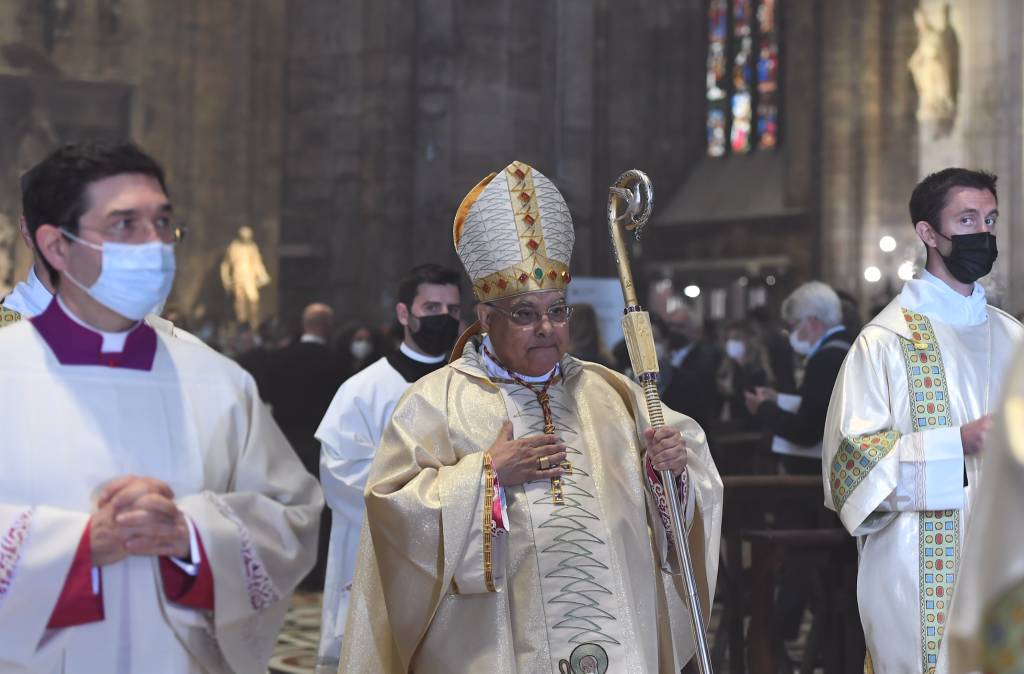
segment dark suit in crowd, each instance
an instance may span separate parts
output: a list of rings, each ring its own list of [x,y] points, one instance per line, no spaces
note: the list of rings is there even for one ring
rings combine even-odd
[[[314,475],[319,475],[319,444],[313,436],[343,379],[333,349],[322,343],[297,340],[271,355],[267,373],[265,399],[272,407],[273,416],[306,467]]]
[[[758,408],[756,416],[758,423],[772,433],[801,446],[814,446],[822,441],[828,406],[837,376],[854,337],[850,332],[843,330],[828,336],[807,361],[803,383],[797,392],[802,398],[800,406],[795,413],[784,411],[775,402],[767,401]],[[820,463],[807,467],[810,472],[820,472]]]

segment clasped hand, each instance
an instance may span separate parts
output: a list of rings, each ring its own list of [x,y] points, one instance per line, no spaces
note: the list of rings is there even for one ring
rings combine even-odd
[[[174,495],[169,485],[155,478],[127,475],[118,478],[105,485],[99,495],[97,510],[92,517],[90,531],[90,543],[93,565],[103,566],[115,563],[130,555],[147,556],[173,556],[186,559],[191,555],[188,527],[184,516],[173,501]]]

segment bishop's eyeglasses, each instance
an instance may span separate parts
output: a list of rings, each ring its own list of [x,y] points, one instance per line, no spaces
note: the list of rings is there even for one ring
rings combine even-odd
[[[516,308],[510,311],[505,310],[492,303],[485,303],[508,317],[516,325],[524,327],[531,326],[541,321],[545,315],[553,325],[563,325],[567,324],[573,312],[573,307],[565,304],[557,304],[542,312],[530,306]]]

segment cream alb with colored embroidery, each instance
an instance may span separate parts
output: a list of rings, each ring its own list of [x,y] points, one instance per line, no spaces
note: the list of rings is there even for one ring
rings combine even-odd
[[[1006,314],[984,304],[984,295],[964,299],[933,277],[909,282],[900,295],[862,330],[842,367],[830,404],[823,443],[823,477],[826,506],[837,511],[845,527],[860,540],[858,599],[867,642],[876,673],[946,672],[946,656],[941,647],[960,561],[966,528],[982,461],[977,455],[964,457],[959,427],[991,411],[998,399],[1000,379],[990,373],[1005,371],[1015,348],[1024,335],[1021,325]],[[963,487],[965,473],[970,487]]]

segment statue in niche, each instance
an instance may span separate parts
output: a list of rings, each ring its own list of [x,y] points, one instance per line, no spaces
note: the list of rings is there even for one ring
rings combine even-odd
[[[935,138],[948,135],[952,129],[956,117],[959,61],[958,54],[959,47],[957,38],[950,21],[950,7],[947,3],[943,9],[942,18],[936,26],[932,24],[921,8],[915,10],[914,17],[918,35],[917,47],[907,63],[918,94],[917,120],[926,126],[930,127]]]
[[[253,239],[253,230],[247,226],[243,226],[239,229],[237,237],[229,245],[220,267],[221,279],[226,292],[233,295],[235,316],[238,324],[247,324],[254,328],[258,327],[259,317],[259,290],[269,284],[271,279],[265,267],[257,245]]]

